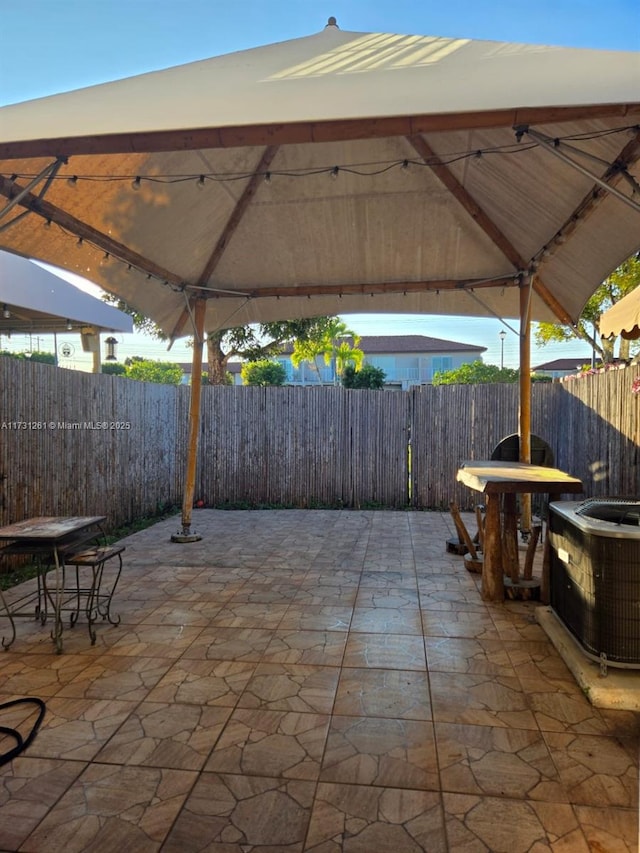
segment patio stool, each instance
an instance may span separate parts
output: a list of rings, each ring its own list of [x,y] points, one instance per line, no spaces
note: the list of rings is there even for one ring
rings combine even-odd
[[[449,501],[449,508],[459,539],[460,545],[464,546],[464,550],[458,550],[457,553],[464,554],[465,565],[468,570],[474,572],[481,572],[483,563],[482,557],[478,554],[478,550],[461,517],[458,506],[454,501]],[[476,507],[476,516],[479,526],[478,532],[476,535],[481,542],[483,539],[483,530],[481,530],[481,519],[482,521],[481,507]],[[448,539],[448,544],[452,541]]]
[[[65,566],[75,566],[75,586],[65,587],[64,593],[70,595],[67,604],[74,602],[73,606],[63,608],[71,610],[70,625],[74,626],[80,613],[81,599],[85,599],[84,611],[87,617],[89,634],[91,639],[91,645],[95,644],[96,636],[93,625],[99,615],[113,625],[120,624],[120,616],[114,619],[111,614],[111,601],[119,580],[122,569],[122,555],[126,546],[97,546],[65,557]],[[105,563],[117,558],[117,564],[115,577],[111,586],[106,589],[103,588],[103,575]],[[91,568],[91,585],[80,586],[80,568]]]

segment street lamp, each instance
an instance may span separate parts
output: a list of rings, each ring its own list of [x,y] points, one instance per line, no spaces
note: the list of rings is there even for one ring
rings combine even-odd
[[[506,337],[506,333],[503,329],[499,332],[499,336],[501,343],[501,360],[500,365],[501,371],[504,367],[504,342]]]

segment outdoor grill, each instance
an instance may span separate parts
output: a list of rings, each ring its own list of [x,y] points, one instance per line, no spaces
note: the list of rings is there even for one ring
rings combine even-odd
[[[550,589],[551,605],[556,614],[578,641],[585,653],[605,665],[625,667],[640,667],[640,500],[620,498],[606,498],[572,502],[550,503],[549,532],[550,556]]]

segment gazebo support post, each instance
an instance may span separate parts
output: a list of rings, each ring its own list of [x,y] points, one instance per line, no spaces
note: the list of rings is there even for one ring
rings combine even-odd
[[[194,339],[190,396],[189,419],[189,430],[187,460],[182,510],[182,530],[171,537],[171,541],[181,543],[199,541],[202,537],[191,530],[192,511],[194,498],[198,447],[198,441],[200,426],[200,404],[202,380],[202,364],[206,299],[197,299],[195,303],[194,316]]]
[[[531,463],[531,457],[531,315],[531,297],[533,282],[533,273],[523,277],[519,293],[520,299],[520,332],[519,341],[520,345],[519,358],[520,367],[519,378],[519,456],[520,462]],[[521,530],[527,534],[531,529],[531,495],[522,495],[521,506]]]

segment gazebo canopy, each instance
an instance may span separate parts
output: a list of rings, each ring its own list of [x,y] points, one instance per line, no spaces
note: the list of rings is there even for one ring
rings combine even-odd
[[[620,336],[629,340],[640,338],[640,286],[629,293],[609,309],[600,317],[599,330],[602,337],[606,338]]]
[[[518,317],[524,303],[520,292],[533,281],[527,301],[533,319],[572,323],[603,278],[640,246],[640,207],[633,197],[640,174],[640,54],[431,37],[343,32],[333,20],[318,34],[0,109],[0,192],[7,205],[0,219],[0,247],[83,275],[157,321],[170,336],[193,333],[189,316],[199,297],[206,297],[205,329],[212,330],[258,321],[366,311]]]

